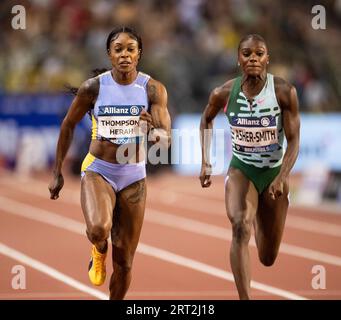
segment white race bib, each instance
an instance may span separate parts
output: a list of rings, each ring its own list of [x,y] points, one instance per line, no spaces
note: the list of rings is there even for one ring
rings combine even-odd
[[[233,134],[233,138],[236,150],[244,152],[266,152],[276,150],[278,143],[278,131],[276,122],[276,118],[272,116],[264,116],[259,118],[249,117],[242,118],[238,117],[233,117],[232,119],[231,130]]]
[[[97,118],[98,131],[98,135],[99,135],[117,144],[130,143],[136,142],[136,140],[139,136],[139,122],[140,114],[144,106],[133,105],[135,106],[99,106]]]

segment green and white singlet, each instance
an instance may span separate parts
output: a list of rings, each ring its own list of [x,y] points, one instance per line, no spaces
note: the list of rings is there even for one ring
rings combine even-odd
[[[284,152],[283,146],[284,138],[284,133],[281,110],[276,97],[274,82],[274,76],[268,73],[265,84],[260,93],[251,100],[253,101],[248,101],[241,89],[241,76],[235,79],[225,112],[229,122],[231,131],[232,147],[233,155],[230,166],[240,169],[255,185],[259,193],[263,192],[265,188],[269,185],[278,174],[282,163]]]

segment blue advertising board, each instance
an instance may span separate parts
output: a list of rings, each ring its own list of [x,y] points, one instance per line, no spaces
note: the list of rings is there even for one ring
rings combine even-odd
[[[6,95],[0,95],[0,135],[2,143],[0,145],[0,157],[7,167],[12,167],[16,166],[19,158],[24,162],[33,161],[34,157],[37,166],[45,167],[52,162],[55,156],[56,143],[58,138],[60,125],[69,107],[73,97],[67,94],[18,94]]]

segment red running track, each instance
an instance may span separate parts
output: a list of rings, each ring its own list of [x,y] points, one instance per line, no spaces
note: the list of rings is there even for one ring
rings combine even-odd
[[[231,236],[231,227],[224,210],[224,183],[222,177],[213,177],[213,185],[208,189],[201,189],[197,177],[184,177],[168,174],[148,178],[148,196],[146,214],[138,250],[135,257],[132,283],[125,299],[238,299],[228,259]],[[85,227],[79,201],[79,179],[68,176],[60,198],[56,201],[50,200],[47,186],[50,176],[44,175],[27,178],[21,178],[7,172],[0,172],[0,179],[0,299],[106,299],[108,294],[108,278],[102,287],[92,287],[87,276],[87,268],[91,246],[85,235]],[[258,260],[253,238],[250,244],[252,267],[252,299],[341,299],[341,216],[324,208],[308,208],[291,206],[289,212],[279,256],[274,266],[265,268]],[[22,289],[14,287],[20,275],[15,266],[24,266],[25,279],[20,283],[26,287]],[[315,277],[321,277],[325,271],[325,289],[316,287],[316,283],[324,284]],[[112,271],[108,259],[108,273]]]

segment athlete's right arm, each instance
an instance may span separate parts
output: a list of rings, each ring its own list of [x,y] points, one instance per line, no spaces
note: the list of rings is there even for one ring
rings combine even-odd
[[[85,81],[79,88],[76,96],[72,102],[70,107],[61,125],[59,137],[57,145],[55,164],[53,171],[53,178],[49,185],[50,197],[52,199],[58,199],[60,190],[62,189],[64,182],[62,171],[62,165],[73,138],[73,133],[76,125],[92,107],[97,97],[99,89],[99,83],[98,78],[92,78]]]
[[[231,84],[230,86],[230,81],[224,85],[220,87],[216,88],[211,92],[208,103],[203,113],[201,118],[200,129],[200,138],[202,157],[202,163],[200,175],[199,179],[203,188],[208,187],[212,184],[210,178],[212,170],[210,159],[210,149],[212,136],[213,122],[214,119],[220,110],[223,109],[226,104],[229,95]]]

